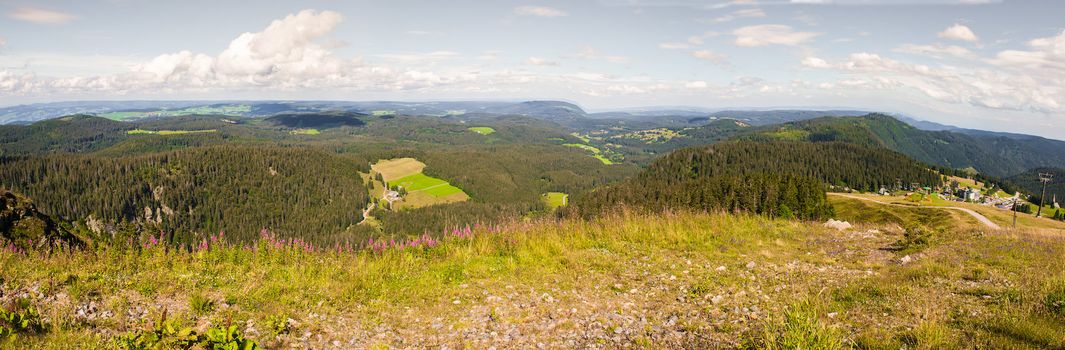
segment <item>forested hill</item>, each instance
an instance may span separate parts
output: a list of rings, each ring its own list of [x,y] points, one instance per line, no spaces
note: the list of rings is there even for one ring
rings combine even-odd
[[[1060,204],[1065,204],[1065,169],[1061,168],[1037,168],[1012,176],[1006,179],[1011,183],[1019,187],[1023,192],[1036,196],[1040,196],[1042,189],[1042,184],[1039,180],[1039,173],[1049,173],[1053,175],[1052,180],[1046,187],[1046,203],[1050,204],[1055,197]],[[1033,201],[1038,202],[1038,198],[1033,198]]]
[[[832,212],[825,199],[826,184],[874,192],[882,186],[893,186],[898,180],[936,186],[942,177],[922,164],[893,151],[839,142],[726,142],[713,145],[677,150],[651,164],[649,168],[625,182],[577,197],[573,202],[575,212],[583,216],[594,215],[621,205],[657,211],[668,209],[747,211],[785,217],[820,218]]]
[[[223,230],[234,240],[254,238],[263,227],[287,236],[298,236],[310,241],[323,241],[361,220],[361,209],[368,203],[368,196],[359,177],[357,163],[343,157],[320,151],[297,148],[216,146],[139,156],[118,157],[60,154],[33,156],[0,157],[0,189],[5,187],[34,199],[40,211],[68,220],[85,222],[98,234],[122,236],[144,233],[155,235],[161,230],[174,235],[168,241],[189,242]]]
[[[752,129],[738,138],[743,140],[774,141],[782,140],[823,142],[828,141],[845,142],[868,146],[884,147],[907,155],[919,161],[948,168],[961,169],[971,167],[984,174],[1001,177],[1017,174],[1032,168],[1053,166],[1060,167],[1065,166],[1065,153],[1056,151],[1065,148],[1065,142],[1037,137],[1010,137],[1002,134],[988,133],[964,133],[949,131],[927,131],[918,129],[887,115],[870,114],[862,117],[826,117]]]

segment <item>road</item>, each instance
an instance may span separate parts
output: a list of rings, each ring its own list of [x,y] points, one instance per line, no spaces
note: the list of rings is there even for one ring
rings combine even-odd
[[[874,199],[858,196],[842,193],[830,193],[827,194],[843,197],[872,202],[884,205],[912,208],[928,208],[943,209],[958,210],[966,213],[973,217],[989,228],[1000,231],[1001,227],[993,222],[988,218],[977,212],[967,208],[940,206],[914,206],[883,202]]]

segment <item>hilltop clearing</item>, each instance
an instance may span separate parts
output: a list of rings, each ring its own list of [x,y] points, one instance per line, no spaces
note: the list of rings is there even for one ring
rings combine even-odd
[[[193,253],[168,251],[159,246],[97,254],[79,252],[51,255],[0,253],[3,303],[20,294],[28,298],[26,303],[48,317],[46,330],[20,334],[20,345],[38,348],[116,346],[118,337],[136,336],[153,327],[165,312],[168,324],[202,334],[219,325],[233,324],[238,335],[267,347],[419,347],[423,346],[525,348],[618,348],[636,345],[657,348],[775,347],[798,346],[821,349],[865,348],[1058,347],[1065,345],[1065,298],[1065,244],[1061,239],[985,230],[949,216],[934,218],[953,230],[902,229],[894,223],[862,224],[840,231],[817,224],[718,214],[668,214],[606,217],[595,221],[540,222],[459,230],[438,241],[400,242],[404,249],[373,243],[370,250],[350,252],[344,245],[317,248],[276,243],[267,234],[255,251],[227,245],[222,240]],[[889,208],[900,216],[911,208]],[[194,293],[188,285],[202,286]]]

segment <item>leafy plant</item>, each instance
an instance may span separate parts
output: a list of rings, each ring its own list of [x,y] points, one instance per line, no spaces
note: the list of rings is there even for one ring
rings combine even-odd
[[[244,338],[238,331],[236,326],[230,325],[223,327],[218,326],[210,328],[202,335],[198,334],[190,327],[182,327],[178,323],[166,319],[165,309],[160,320],[153,328],[133,331],[114,337],[113,341],[118,348],[132,350],[163,349],[185,349],[198,348],[220,350],[250,350],[261,349],[255,342]]]
[[[275,336],[289,333],[291,330],[291,325],[288,320],[287,316],[283,314],[277,314],[272,316],[268,316],[265,322],[267,329]]]
[[[39,311],[25,300],[21,299],[16,302],[13,310],[8,310],[0,308],[0,339],[4,338],[13,337],[19,334],[34,334],[46,331],[46,326],[42,320]]]

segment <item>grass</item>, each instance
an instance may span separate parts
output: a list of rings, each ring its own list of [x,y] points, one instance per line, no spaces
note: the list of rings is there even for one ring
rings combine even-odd
[[[543,193],[542,198],[543,202],[550,208],[558,208],[564,206],[568,204],[568,194],[560,192],[548,192],[544,194]]]
[[[191,253],[160,249],[130,250],[108,246],[96,251],[22,255],[0,251],[0,274],[5,296],[33,288],[32,299],[50,325],[45,333],[23,336],[18,343],[0,343],[0,348],[110,348],[112,335],[150,324],[166,309],[170,319],[184,326],[233,322],[249,338],[269,348],[330,347],[334,339],[351,348],[404,348],[422,344],[479,345],[526,348],[543,341],[548,348],[625,348],[638,343],[648,348],[747,346],[759,348],[839,349],[844,347],[929,349],[963,347],[992,348],[1059,348],[1065,345],[1065,316],[1056,310],[1065,293],[1065,241],[1016,231],[974,236],[964,218],[945,211],[892,207],[832,199],[843,216],[873,220],[841,233],[815,224],[736,214],[622,214],[594,220],[546,220],[505,224],[501,230],[474,229],[471,238],[448,237],[436,248],[348,252],[277,249],[259,244],[257,251],[231,246]],[[896,254],[881,249],[902,237],[893,220],[929,221],[926,226],[946,228],[908,264],[900,264]],[[111,318],[85,322],[72,310],[90,301],[116,314]],[[520,330],[521,337],[490,336],[500,328]],[[143,309],[150,315],[143,321],[128,318],[129,310]],[[469,343],[481,333],[490,343]],[[387,331],[388,337],[365,336]]]
[[[593,146],[582,144],[571,143],[567,143],[562,146],[584,149],[593,153],[592,157],[597,159],[601,161],[604,165],[610,165],[615,164],[614,162],[604,156],[599,148]]]
[[[126,131],[128,135],[143,135],[147,134],[154,135],[183,135],[188,134],[209,133],[213,133],[218,131],[216,129],[198,130],[159,130],[157,131],[138,129]]]
[[[371,167],[374,172],[381,174],[386,182],[419,173],[425,168],[425,164],[413,158],[394,158],[396,159],[380,160]]]
[[[297,135],[319,135],[321,132],[317,129],[311,128],[307,128],[309,129],[298,129],[290,131],[290,134]]]
[[[444,185],[447,185],[447,181],[440,179],[431,177],[422,173],[418,173],[387,182],[389,186],[401,186],[409,192],[418,191],[433,187]]]
[[[497,131],[493,128],[489,127],[472,127],[468,128],[468,130],[483,135],[488,135],[496,132]]]
[[[471,199],[462,189],[452,185],[445,180],[428,176],[421,172],[426,165],[412,158],[396,158],[398,159],[382,160],[371,166],[374,173],[381,173],[383,178],[389,187],[398,186],[404,188],[407,193],[405,197],[393,205],[395,209],[415,208],[438,204],[459,202]],[[382,199],[385,186],[374,180],[375,190],[370,194]],[[366,179],[370,178],[368,174],[359,174]]]

